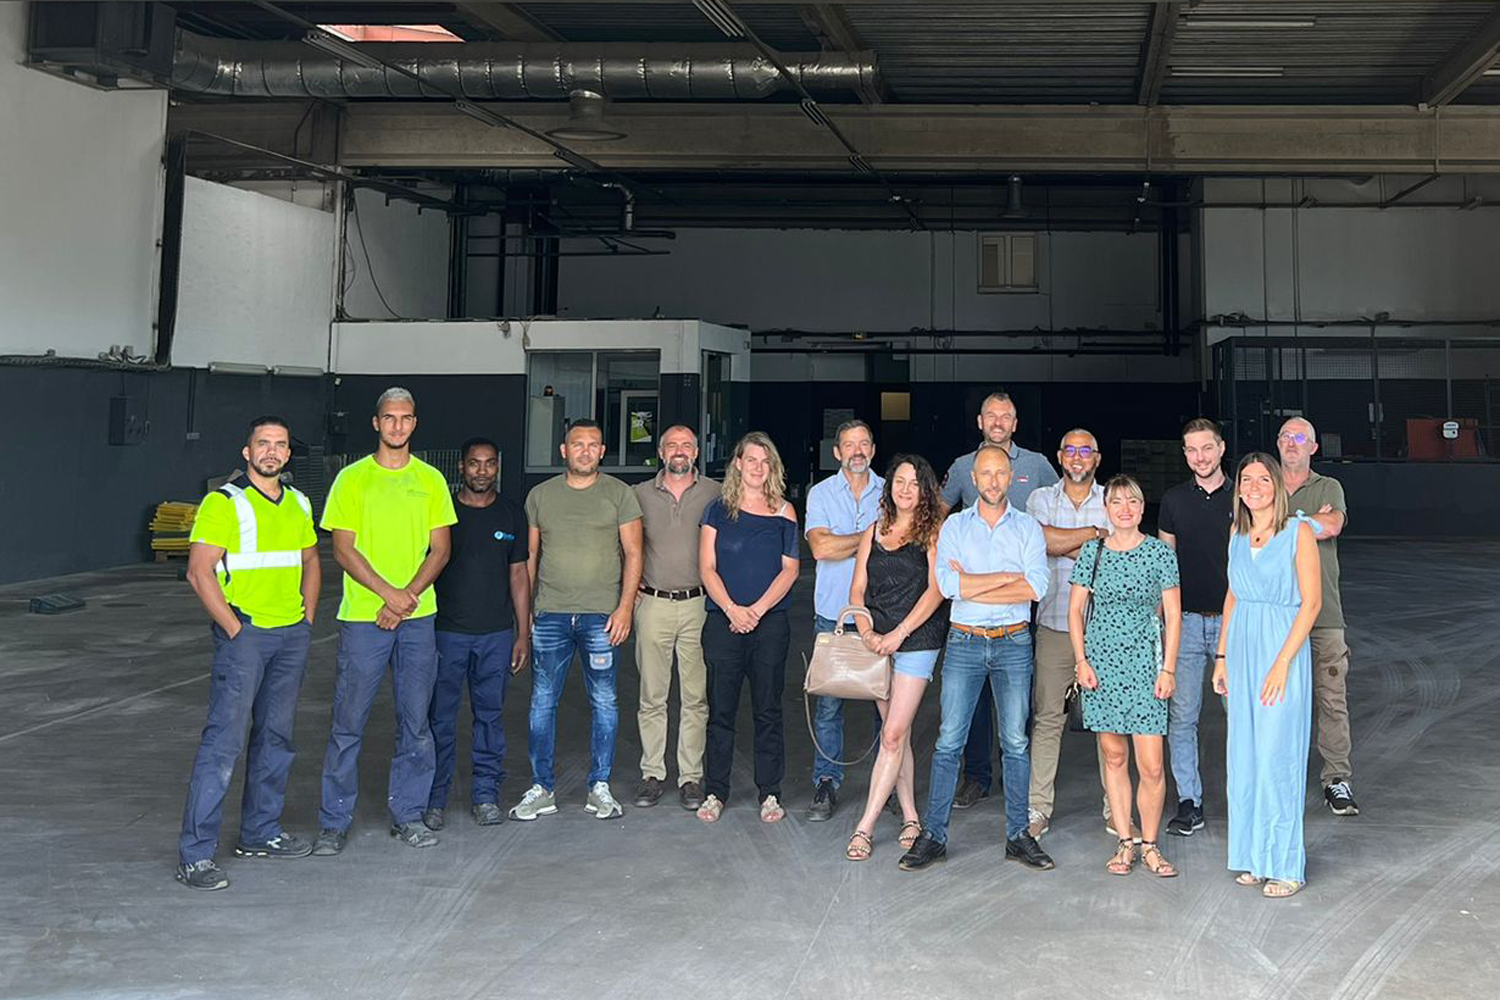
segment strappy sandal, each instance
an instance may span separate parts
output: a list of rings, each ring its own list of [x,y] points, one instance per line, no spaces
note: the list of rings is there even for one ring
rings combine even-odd
[[[1120,876],[1128,876],[1132,871],[1136,860],[1134,844],[1129,838],[1120,838],[1117,843],[1117,850],[1106,866],[1110,874]]]
[[[856,830],[851,837],[845,852],[845,859],[856,862],[860,862],[870,859],[873,847],[873,841],[871,835],[861,830]]]
[[[718,822],[725,804],[714,795],[710,793],[696,812],[697,818],[706,823]]]
[[[898,843],[903,849],[908,850],[913,846],[920,835],[922,828],[920,821],[913,820],[903,822],[897,839]]]
[[[1143,866],[1156,877],[1167,878],[1175,877],[1179,874],[1177,869],[1162,854],[1156,842],[1143,842],[1141,846],[1141,858]],[[1157,860],[1154,865],[1150,860],[1153,855]]]
[[[1262,894],[1268,898],[1286,898],[1296,894],[1303,887],[1304,883],[1285,880],[1267,880],[1262,889]]]
[[[1247,887],[1258,887],[1264,884],[1265,879],[1254,875],[1249,872],[1243,872],[1234,879],[1235,883],[1240,886]]]

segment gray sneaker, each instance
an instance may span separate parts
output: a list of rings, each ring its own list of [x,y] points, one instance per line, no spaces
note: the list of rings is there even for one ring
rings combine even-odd
[[[509,812],[511,818],[522,821],[532,821],[543,815],[551,815],[557,812],[554,793],[537,784],[533,784],[514,807]]]
[[[237,856],[244,857],[277,858],[281,859],[300,858],[310,855],[313,849],[312,845],[296,836],[283,831],[275,837],[263,842],[253,842],[240,841],[233,850]]]
[[[209,858],[188,864],[179,864],[174,878],[191,888],[210,891],[229,887],[230,881],[213,859]]]
[[[321,830],[314,841],[311,853],[314,856],[331,856],[338,855],[344,849],[347,839],[347,831],[326,828]]]
[[[438,831],[442,830],[445,824],[445,810],[441,808],[429,808],[423,812],[421,819],[422,823],[431,831]]]
[[[439,838],[421,822],[407,822],[392,827],[390,832],[392,837],[413,848],[424,848],[434,846],[439,843]]]
[[[619,803],[613,798],[608,782],[600,781],[594,783],[591,787],[587,798],[586,811],[594,814],[597,819],[605,820],[623,815],[623,810]]]
[[[481,826],[496,825],[503,821],[503,814],[497,804],[490,802],[482,802],[472,806],[471,813],[476,823]]]

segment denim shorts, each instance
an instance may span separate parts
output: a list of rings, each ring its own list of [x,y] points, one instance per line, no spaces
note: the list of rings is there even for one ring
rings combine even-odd
[[[899,651],[892,654],[893,672],[930,681],[934,671],[940,651],[938,649],[903,652]]]

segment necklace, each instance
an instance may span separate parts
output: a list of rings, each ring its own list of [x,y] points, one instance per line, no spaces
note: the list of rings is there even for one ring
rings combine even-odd
[[[1259,530],[1252,530],[1250,538],[1250,543],[1254,548],[1259,548],[1265,545],[1272,533],[1270,526]]]

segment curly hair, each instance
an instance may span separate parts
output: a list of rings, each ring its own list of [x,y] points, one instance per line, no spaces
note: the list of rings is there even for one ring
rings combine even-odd
[[[880,501],[879,531],[888,531],[895,524],[898,513],[892,494],[894,476],[902,464],[911,464],[916,474],[919,492],[918,501],[914,511],[910,540],[927,549],[935,544],[943,521],[943,515],[937,479],[933,468],[922,456],[911,454],[897,454],[888,465]]]
[[[785,468],[778,451],[767,434],[757,431],[748,432],[737,444],[732,456],[726,467],[721,496],[726,513],[731,520],[737,520],[742,504],[743,482],[741,473],[736,463],[750,446],[760,446],[767,454],[770,464],[770,471],[763,488],[763,496],[768,507],[774,512],[779,511],[785,498]]]

